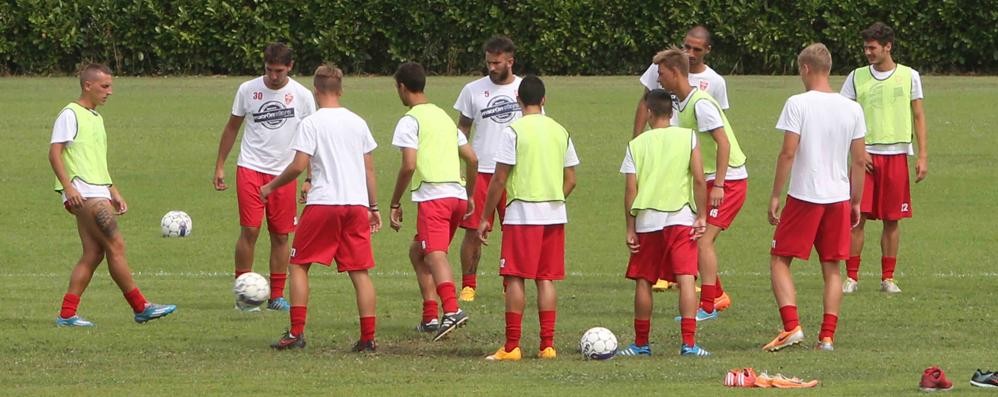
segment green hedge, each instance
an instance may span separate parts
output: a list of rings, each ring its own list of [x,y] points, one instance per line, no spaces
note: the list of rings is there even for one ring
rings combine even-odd
[[[307,74],[323,60],[334,60],[350,73],[390,74],[401,60],[418,60],[435,73],[458,74],[478,72],[482,67],[481,43],[495,32],[509,35],[519,46],[517,71],[547,74],[633,74],[644,70],[654,52],[680,40],[691,23],[704,23],[714,31],[715,46],[709,62],[723,73],[770,74],[794,73],[796,53],[809,42],[822,41],[832,50],[838,72],[864,62],[858,32],[879,18],[896,28],[898,36],[896,58],[925,72],[990,73],[998,71],[998,14],[992,1],[957,0],[939,1],[893,0],[799,0],[792,2],[726,0],[519,0],[466,1],[454,0],[292,0],[286,1],[168,0],[9,0],[0,4],[0,74],[71,74],[83,60],[106,62],[120,74],[257,74],[261,69],[261,49],[268,41],[287,41],[297,50],[298,70]]]

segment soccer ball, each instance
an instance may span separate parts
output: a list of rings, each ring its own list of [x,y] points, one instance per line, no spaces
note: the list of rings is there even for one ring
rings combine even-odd
[[[180,211],[170,211],[161,219],[161,229],[163,237],[185,237],[190,235],[192,231],[192,221],[190,217],[187,213]]]
[[[270,290],[268,280],[261,275],[253,272],[241,274],[235,281],[233,291],[235,295],[237,303],[243,308],[257,307],[267,301],[270,295]]]
[[[604,360],[612,358],[616,353],[618,345],[617,339],[611,331],[602,327],[595,327],[586,331],[582,336],[580,340],[580,351],[585,359],[598,360]]]

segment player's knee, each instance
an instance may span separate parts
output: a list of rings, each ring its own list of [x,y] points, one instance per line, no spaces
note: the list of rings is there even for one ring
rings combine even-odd
[[[255,243],[260,233],[260,229],[256,227],[242,227],[240,234],[240,239],[247,242]]]
[[[272,245],[283,245],[288,243],[289,239],[289,235],[287,234],[283,234],[271,233],[270,238]]]

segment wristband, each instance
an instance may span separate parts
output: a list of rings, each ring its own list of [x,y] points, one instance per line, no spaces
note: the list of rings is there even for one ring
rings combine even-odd
[[[399,209],[401,206],[400,202],[395,204],[391,204],[390,207],[392,209]]]

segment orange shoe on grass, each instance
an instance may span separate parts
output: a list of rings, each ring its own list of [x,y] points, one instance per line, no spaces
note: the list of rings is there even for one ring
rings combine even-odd
[[[764,346],[763,345],[763,350],[774,352],[793,345],[798,344],[804,339],[804,334],[801,327],[799,326],[789,331],[783,331],[773,340]]]

